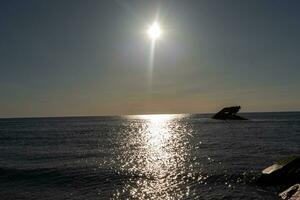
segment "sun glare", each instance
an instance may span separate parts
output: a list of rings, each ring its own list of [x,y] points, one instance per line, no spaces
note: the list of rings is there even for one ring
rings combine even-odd
[[[150,39],[155,41],[156,40],[160,38],[161,37],[162,31],[158,22],[154,22],[153,24],[148,27],[147,33]]]
[[[177,115],[171,114],[150,114],[148,115],[139,115],[138,117],[142,119],[148,120],[154,122],[154,121],[163,122],[171,120],[175,118],[176,118]]]

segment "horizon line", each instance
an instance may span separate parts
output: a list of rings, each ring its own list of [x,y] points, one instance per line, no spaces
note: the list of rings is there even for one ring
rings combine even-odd
[[[47,118],[82,118],[87,117],[85,118],[100,117],[113,117],[132,116],[153,115],[195,115],[200,114],[204,115],[209,114],[214,114],[217,112],[208,112],[200,113],[202,112],[198,112],[194,113],[153,113],[135,114],[117,114],[99,115],[71,115],[53,116],[31,116],[17,117],[19,116],[13,117],[0,117],[0,120],[11,119],[28,119]],[[238,112],[242,114],[261,113],[295,113],[300,112],[300,110],[296,110],[294,111],[256,111]]]

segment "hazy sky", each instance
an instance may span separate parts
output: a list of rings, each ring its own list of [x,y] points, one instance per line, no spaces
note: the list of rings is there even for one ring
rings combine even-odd
[[[226,105],[241,105],[243,111],[287,111],[300,110],[300,0],[250,0],[246,1],[234,0],[177,0],[154,1],[144,0],[18,0],[1,0],[0,8],[0,117],[45,116],[128,114],[159,113],[190,113],[213,112]],[[157,42],[153,70],[149,68],[150,50],[150,42],[144,32],[151,21],[159,14],[159,20],[164,32],[163,37]]]

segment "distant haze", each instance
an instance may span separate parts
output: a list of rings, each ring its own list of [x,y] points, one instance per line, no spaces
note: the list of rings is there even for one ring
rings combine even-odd
[[[0,117],[104,115],[159,113],[195,113],[214,112],[224,106],[241,105],[243,111],[291,111],[300,110],[300,1],[264,0],[241,1],[235,0],[171,0],[167,1],[115,0],[100,1],[92,0],[1,0],[0,8]],[[145,33],[147,27],[151,22],[158,16],[164,33],[156,46],[153,68],[149,68],[150,43]]]

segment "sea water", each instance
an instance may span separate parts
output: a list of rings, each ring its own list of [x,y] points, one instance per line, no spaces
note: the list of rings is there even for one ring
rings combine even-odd
[[[221,121],[210,119],[211,115],[154,115],[99,117],[34,118],[14,119],[0,119],[0,199],[85,199],[185,199],[277,199],[279,187],[275,186],[259,186],[255,181],[263,169],[279,159],[292,155],[300,155],[300,113],[292,113],[261,113],[241,114],[251,120],[243,121]]]

